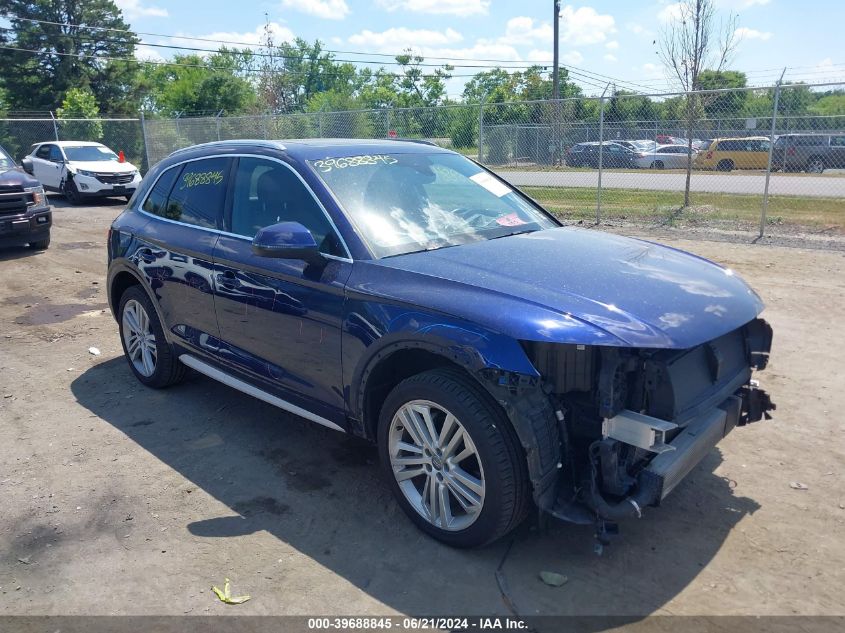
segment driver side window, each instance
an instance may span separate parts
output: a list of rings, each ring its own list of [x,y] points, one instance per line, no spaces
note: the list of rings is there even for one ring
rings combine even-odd
[[[229,231],[252,239],[261,228],[281,222],[296,222],[304,226],[311,232],[321,252],[332,255],[342,256],[346,255],[330,222],[314,198],[291,169],[275,161],[260,158],[242,157],[239,161],[235,178]]]

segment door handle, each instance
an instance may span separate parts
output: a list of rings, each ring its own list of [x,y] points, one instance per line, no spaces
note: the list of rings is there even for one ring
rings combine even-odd
[[[228,270],[223,273],[217,275],[218,283],[223,287],[229,289],[234,289],[238,288],[241,284],[237,278],[235,272]]]

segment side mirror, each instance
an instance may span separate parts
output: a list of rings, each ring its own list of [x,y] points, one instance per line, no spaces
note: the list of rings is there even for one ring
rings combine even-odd
[[[262,257],[303,260],[309,263],[315,263],[322,260],[318,247],[310,231],[300,223],[294,222],[282,222],[260,229],[253,239],[252,248],[255,254]]]
[[[25,172],[33,176],[33,164],[31,159],[28,155],[21,160],[21,165]]]

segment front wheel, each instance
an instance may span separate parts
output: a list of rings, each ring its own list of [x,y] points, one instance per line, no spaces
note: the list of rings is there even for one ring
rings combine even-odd
[[[166,339],[160,322],[151,301],[145,291],[139,286],[132,286],[122,294],[119,306],[119,326],[122,345],[131,370],[139,381],[150,387],[163,388],[180,382],[185,375],[185,367],[178,359]]]
[[[823,173],[825,169],[825,165],[823,160],[818,157],[812,157],[808,162],[806,166],[806,173]]]
[[[439,369],[416,375],[403,381],[390,393],[383,406],[379,420],[378,439],[382,468],[402,509],[421,530],[449,545],[459,547],[474,547],[496,540],[517,526],[525,518],[530,498],[525,459],[509,421],[502,410],[476,382],[457,370]]]
[[[73,180],[67,180],[64,186],[64,194],[67,201],[72,205],[77,205],[82,202],[82,198]]]
[[[50,242],[50,237],[49,235],[44,239],[29,243],[29,247],[34,250],[45,250],[49,248]]]

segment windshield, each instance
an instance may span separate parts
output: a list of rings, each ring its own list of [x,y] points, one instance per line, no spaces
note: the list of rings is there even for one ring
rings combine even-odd
[[[309,161],[310,165],[330,189],[363,236],[377,258],[439,248],[555,227],[556,223],[504,183],[465,157],[455,154],[397,154],[365,155]]]
[[[0,170],[7,170],[15,167],[15,163],[13,159],[0,147]]]
[[[103,146],[65,146],[63,149],[68,161],[81,162],[106,161],[113,161],[117,162],[119,160],[117,155],[109,149]]]

